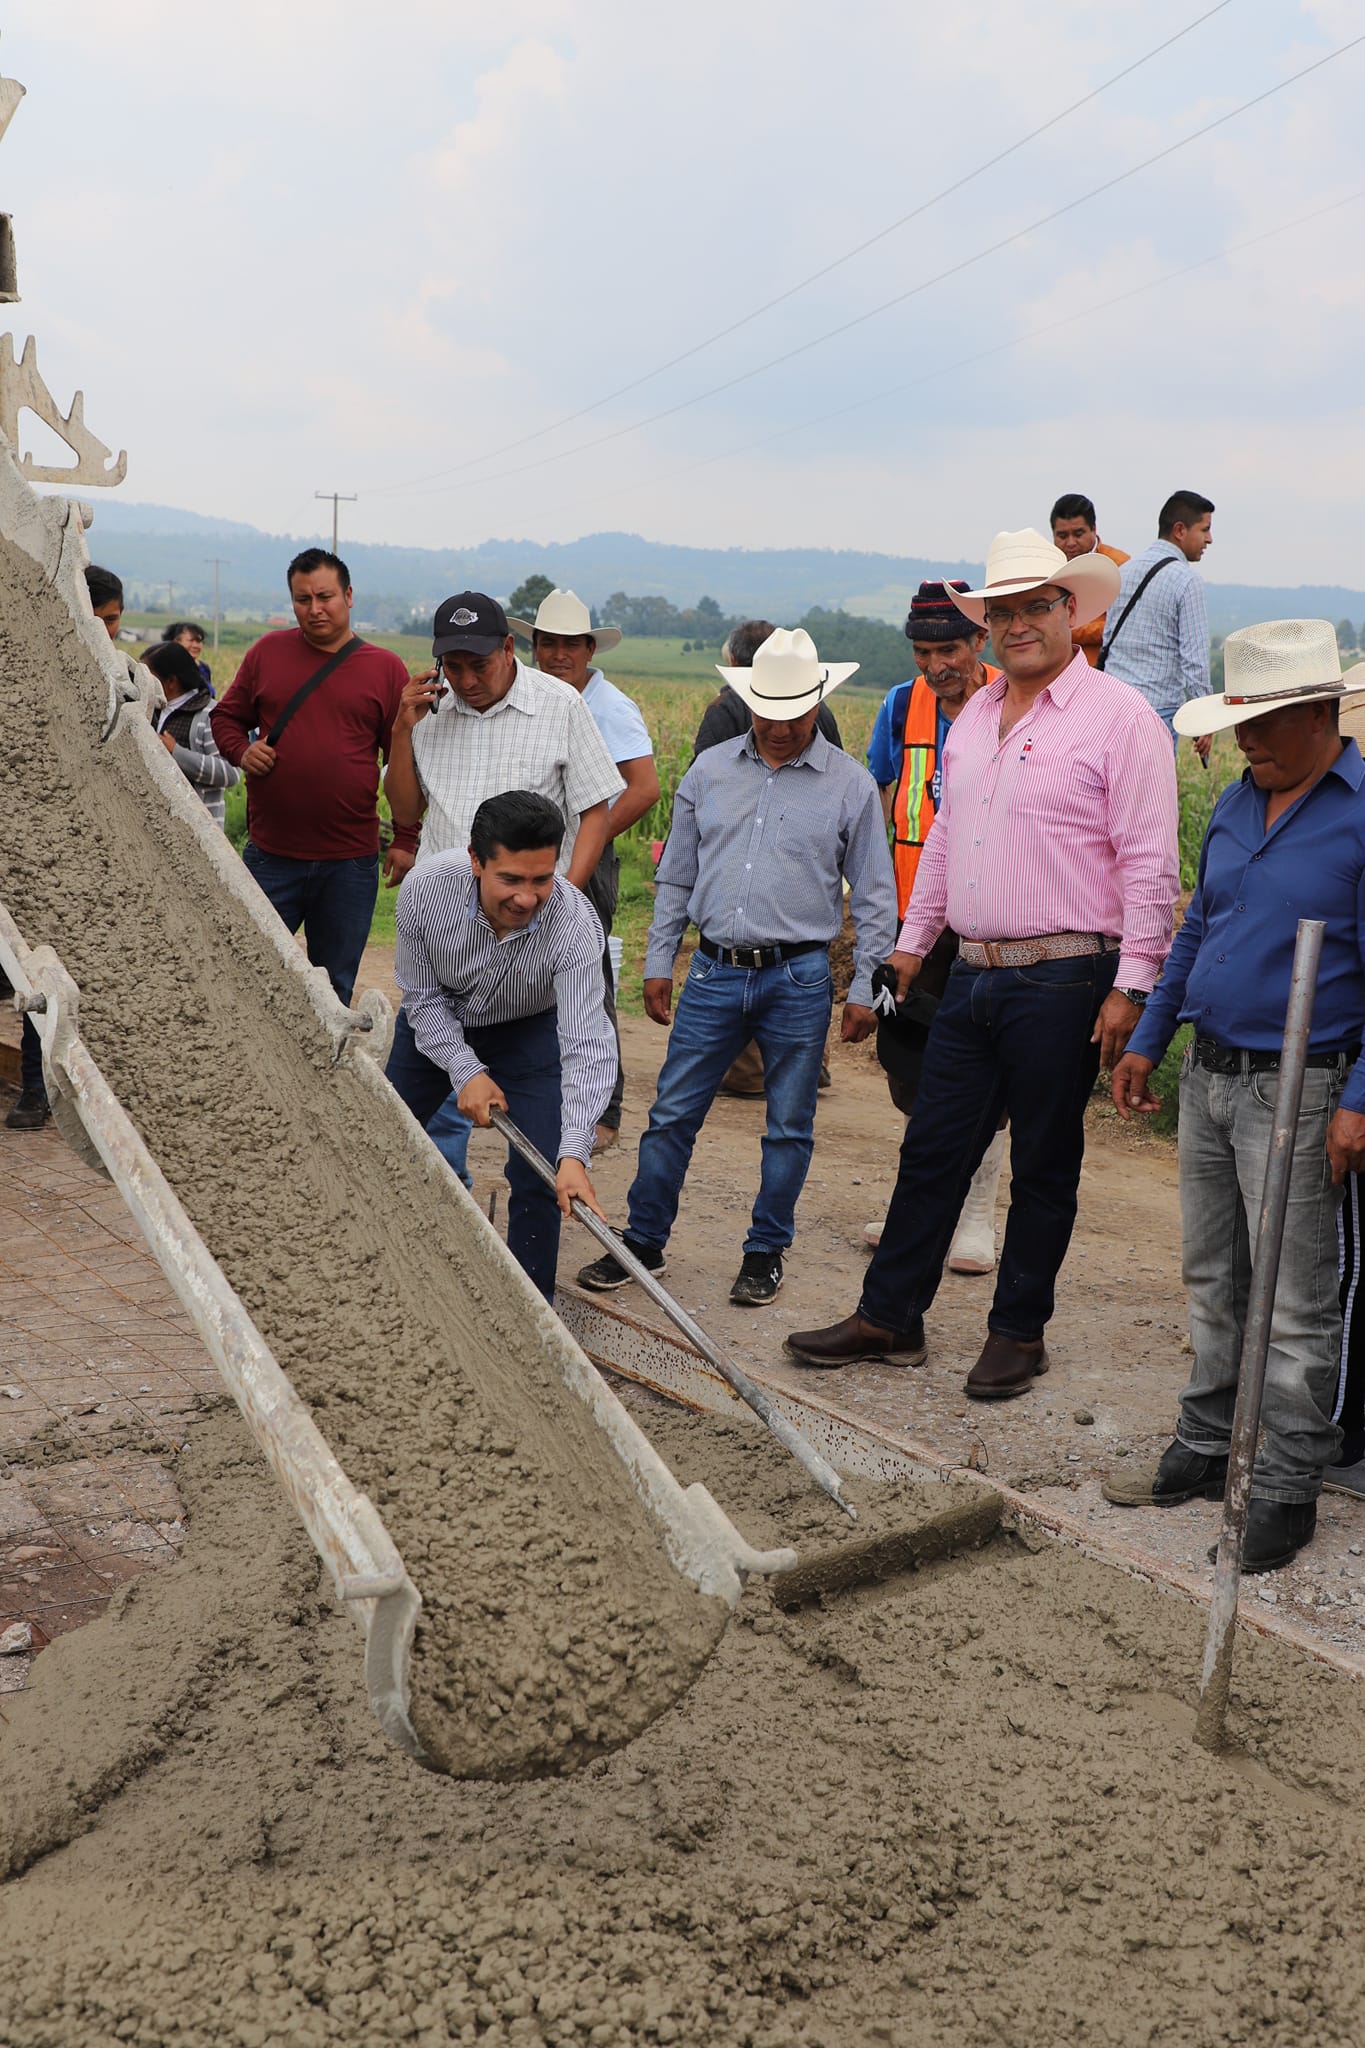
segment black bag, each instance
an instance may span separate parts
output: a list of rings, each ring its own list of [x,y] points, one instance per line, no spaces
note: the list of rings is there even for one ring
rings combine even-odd
[[[1094,665],[1097,669],[1104,670],[1114,642],[1129,616],[1153,579],[1177,558],[1164,557],[1150,568],[1139,584],[1112,630],[1104,641]]]
[[[358,636],[353,636],[346,644],[327,659],[298,689],[283,708],[266,737],[267,743],[272,749],[277,747],[281,736],[295,714],[307,700],[336,669],[355,651],[368,644]]]

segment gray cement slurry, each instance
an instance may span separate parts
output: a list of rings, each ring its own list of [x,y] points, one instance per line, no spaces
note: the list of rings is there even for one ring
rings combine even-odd
[[[174,1467],[190,1529],[182,1562],[130,1585],[101,1620],[53,1644],[0,1724],[0,2035],[15,2048],[80,2048],[115,2038],[146,2048],[338,2048],[402,2042],[761,2048],[989,2048],[1018,2043],[1354,2048],[1365,1978],[1354,1900],[1365,1835],[1360,1689],[1266,1641],[1239,1643],[1232,1754],[1213,1760],[1190,1743],[1202,1624],[1194,1609],[1060,1548],[998,1537],[983,1548],[789,1616],[755,1583],[718,1651],[685,1698],[630,1745],[571,1778],[492,1786],[430,1777],[383,1743],[366,1710],[350,1625],[327,1598],[316,1561],[230,1410],[188,1423],[190,1449]],[[811,1529],[786,1467],[753,1432],[650,1406],[649,1426],[684,1479],[703,1476],[729,1511]]]
[[[0,542],[0,683],[8,729],[24,738],[0,759],[0,839],[4,898],[30,945],[52,944],[80,987],[83,1037],[355,1485],[375,1500],[425,1601],[412,1659],[412,1719],[429,1751],[453,1770],[501,1777],[570,1767],[639,1731],[690,1682],[725,1624],[722,1602],[701,1598],[675,1573],[622,1465],[537,1340],[535,1313],[489,1254],[472,1212],[396,1138],[404,1113],[396,1100],[378,1101],[345,1062],[336,1067],[303,993],[250,918],[220,887],[190,828],[170,810],[124,724],[101,746],[107,689],[60,600],[28,557]]]

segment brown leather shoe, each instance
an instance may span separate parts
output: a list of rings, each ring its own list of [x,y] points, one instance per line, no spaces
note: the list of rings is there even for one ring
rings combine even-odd
[[[1023,1342],[991,1331],[965,1383],[964,1390],[968,1397],[980,1400],[1008,1399],[1028,1391],[1032,1380],[1048,1371],[1049,1362],[1042,1340]]]
[[[785,1349],[801,1366],[830,1369],[866,1362],[876,1362],[905,1367],[921,1366],[928,1355],[922,1320],[907,1331],[899,1333],[882,1329],[855,1313],[840,1322],[824,1329],[791,1333],[785,1340]]]

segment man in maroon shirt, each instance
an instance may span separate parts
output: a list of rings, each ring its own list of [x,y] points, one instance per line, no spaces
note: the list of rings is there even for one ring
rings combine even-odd
[[[271,633],[248,649],[234,680],[210,715],[214,736],[222,756],[243,769],[247,783],[248,833],[244,862],[292,932],[303,926],[310,963],[324,967],[340,1000],[349,1003],[369,931],[378,887],[378,755],[388,757],[393,720],[409,673],[399,657],[355,637],[350,622],[353,594],[347,566],[333,553],[310,547],[290,562],[288,580],[298,631]],[[385,880],[394,887],[412,864],[416,832],[399,830],[385,862]],[[326,664],[336,662],[327,676],[280,726],[281,716],[299,691]]]

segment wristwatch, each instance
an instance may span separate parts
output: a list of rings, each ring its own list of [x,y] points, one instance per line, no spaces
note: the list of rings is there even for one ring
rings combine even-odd
[[[1145,1007],[1150,992],[1133,988],[1119,987],[1115,991],[1139,1008]]]

